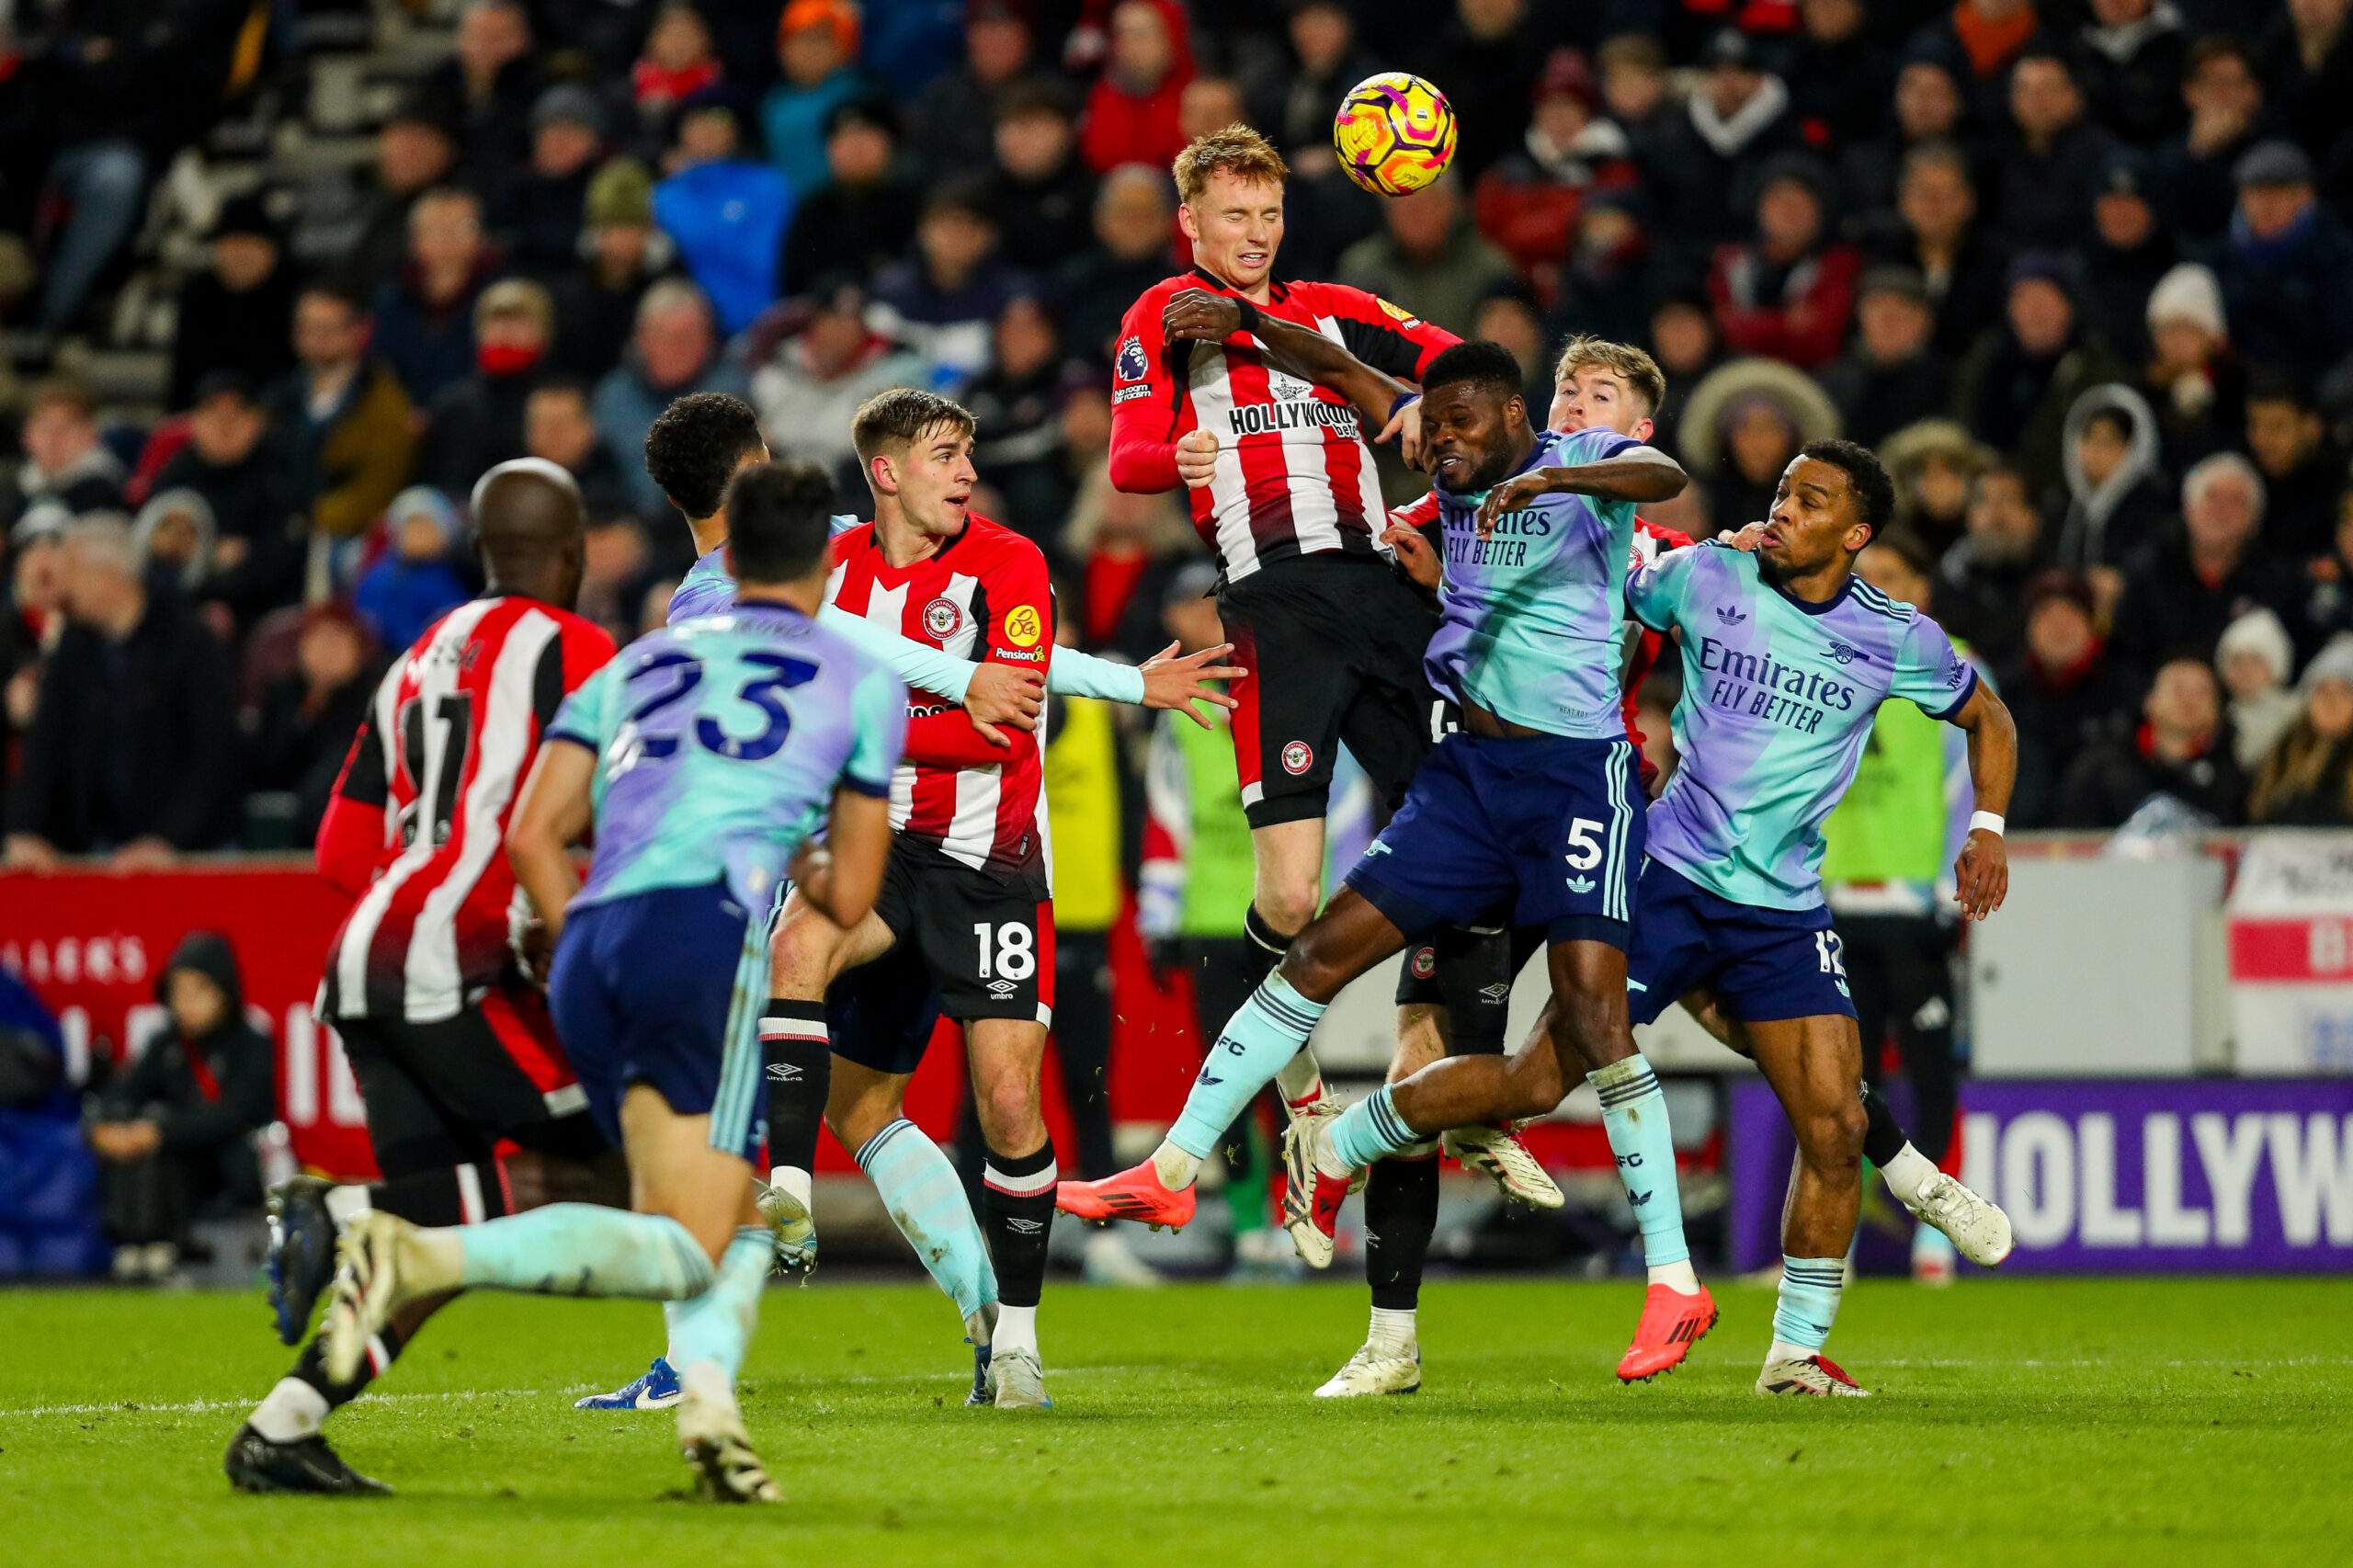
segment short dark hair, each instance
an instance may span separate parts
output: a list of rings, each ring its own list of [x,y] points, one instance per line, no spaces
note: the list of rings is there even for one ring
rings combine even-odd
[[[343,279],[332,278],[319,278],[304,283],[297,297],[318,297],[335,301],[355,319],[369,314],[369,304],[355,285]]]
[[[921,389],[895,388],[878,394],[860,406],[853,417],[851,440],[862,464],[870,463],[873,458],[893,449],[904,451],[929,431],[945,426],[969,438],[978,427],[974,415],[951,400]]]
[[[824,555],[830,537],[830,519],[835,499],[832,482],[821,466],[790,460],[755,465],[737,473],[727,488],[728,549],[733,574],[740,583],[761,585],[790,583],[804,578]]]
[[[2193,82],[2207,65],[2224,58],[2236,59],[2253,74],[2256,65],[2255,57],[2249,46],[2236,36],[2227,33],[2209,33],[2195,40],[2186,52],[2183,68],[2184,85]]]
[[[574,398],[585,408],[592,403],[594,388],[585,380],[570,373],[558,373],[541,379],[533,384],[526,401],[550,392]]]
[[[676,399],[653,423],[644,440],[647,474],[690,519],[714,516],[723,505],[729,482],[745,455],[766,448],[756,413],[747,402],[727,393],[698,392]]]
[[[2129,415],[2121,407],[2103,406],[2094,411],[2086,417],[2081,434],[2087,434],[2097,426],[2107,426],[2117,439],[2129,445],[2133,434],[2133,424]]]
[[[2292,372],[2267,367],[2258,369],[2249,376],[2244,401],[2248,404],[2262,403],[2288,403],[2301,414],[2317,413],[2321,407],[2309,382]]]
[[[1506,396],[1522,394],[1525,379],[1516,356],[1501,344],[1483,339],[1465,339],[1447,348],[1433,359],[1421,381],[1426,395],[1449,384],[1468,383],[1496,388]]]
[[[1842,438],[1827,438],[1806,443],[1800,450],[1800,458],[1821,461],[1840,469],[1847,475],[1860,521],[1870,528],[1873,540],[1878,540],[1893,511],[1895,503],[1894,487],[1883,466],[1870,450],[1855,442]]]

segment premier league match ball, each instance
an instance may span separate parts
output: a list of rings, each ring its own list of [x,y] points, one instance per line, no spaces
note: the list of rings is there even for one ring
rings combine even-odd
[[[1444,94],[1430,82],[1404,73],[1385,73],[1370,77],[1349,91],[1336,117],[1333,138],[1342,168],[1357,185],[1377,195],[1398,197],[1428,187],[1446,170],[1455,152],[1457,134],[1456,116]]]

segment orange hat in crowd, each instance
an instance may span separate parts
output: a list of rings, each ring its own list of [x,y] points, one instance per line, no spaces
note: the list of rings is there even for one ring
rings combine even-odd
[[[828,27],[833,30],[837,46],[845,55],[855,56],[858,50],[859,15],[857,6],[847,0],[793,0],[782,9],[778,34],[779,43],[791,34],[817,27]]]

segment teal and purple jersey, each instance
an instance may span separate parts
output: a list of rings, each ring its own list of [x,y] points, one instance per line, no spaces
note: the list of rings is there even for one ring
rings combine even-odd
[[[708,885],[723,879],[747,908],[767,908],[794,851],[824,824],[837,786],[886,799],[905,731],[906,687],[887,667],[787,606],[757,601],[672,626],[631,643],[566,699],[547,736],[587,747],[601,759],[593,782],[597,852],[576,908],[655,889]]]
[[[1477,510],[1485,493],[1459,496],[1439,492],[1443,564],[1440,626],[1427,646],[1426,673],[1433,687],[1514,723],[1553,735],[1584,739],[1624,739],[1620,681],[1624,637],[1623,592],[1635,519],[1634,505],[1579,495],[1547,495],[1527,509],[1502,515],[1491,535],[1480,537]],[[1543,433],[1520,473],[1538,467],[1582,465],[1620,456],[1643,444],[1597,426],[1573,434]]]
[[[1953,718],[1973,695],[1978,677],[1935,621],[1855,577],[1826,604],[1806,604],[1762,579],[1759,557],[1712,542],[1670,552],[1630,576],[1627,608],[1645,627],[1680,634],[1685,689],[1671,719],[1680,766],[1649,815],[1647,851],[1703,888],[1737,904],[1799,911],[1821,905],[1822,824],[1853,778],[1880,703],[1905,698],[1938,720]]]
[[[697,559],[674,591],[665,620],[670,625],[723,611],[733,603],[735,584],[726,565],[724,542]]]

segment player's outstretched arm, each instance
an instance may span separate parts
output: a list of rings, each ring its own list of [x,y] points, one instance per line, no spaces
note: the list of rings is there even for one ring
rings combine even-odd
[[[1967,736],[1968,765],[1978,810],[1956,863],[1957,898],[1964,919],[1984,920],[2001,907],[2006,893],[2007,868],[2002,822],[2014,785],[2017,756],[2017,731],[2005,703],[1981,680],[1963,707],[1950,719]]]
[[[995,745],[1005,748],[1010,744],[995,725],[1025,730],[1035,730],[1045,690],[1035,671],[997,664],[979,664],[956,657],[890,631],[887,627],[827,604],[820,612],[819,622],[886,665],[912,687],[949,697],[961,704],[976,729]]]
[[[1140,701],[1143,707],[1176,710],[1207,730],[1211,724],[1194,705],[1197,700],[1233,710],[1239,702],[1208,682],[1238,680],[1249,673],[1245,667],[1220,663],[1231,651],[1231,644],[1218,644],[1188,655],[1180,653],[1180,644],[1175,641],[1138,670],[1143,688]],[[1065,650],[1056,654],[1056,664],[1069,655]]]
[[[1416,462],[1419,429],[1413,387],[1365,363],[1344,345],[1317,330],[1252,310],[1245,329],[1267,348],[1268,358],[1282,370],[1337,392],[1379,428],[1379,440],[1400,435],[1402,454],[1409,464]],[[1163,311],[1163,335],[1168,340],[1222,342],[1245,328],[1245,301],[1203,290],[1188,290],[1173,296]]]
[[[549,951],[561,932],[567,905],[580,887],[569,847],[586,835],[593,818],[591,786],[598,756],[593,750],[567,737],[551,736],[541,746],[512,815],[506,836],[507,857],[517,881],[539,912]]]
[[[881,881],[891,838],[888,799],[846,785],[835,788],[825,841],[805,840],[793,858],[788,875],[797,894],[844,930],[857,926],[871,909]]]
[[[1585,494],[1605,501],[1640,503],[1665,501],[1682,493],[1689,477],[1676,460],[1653,448],[1643,447],[1616,457],[1585,464],[1535,469],[1491,490],[1481,508],[1480,524],[1484,529],[1506,513],[1523,510],[1548,494]]]

